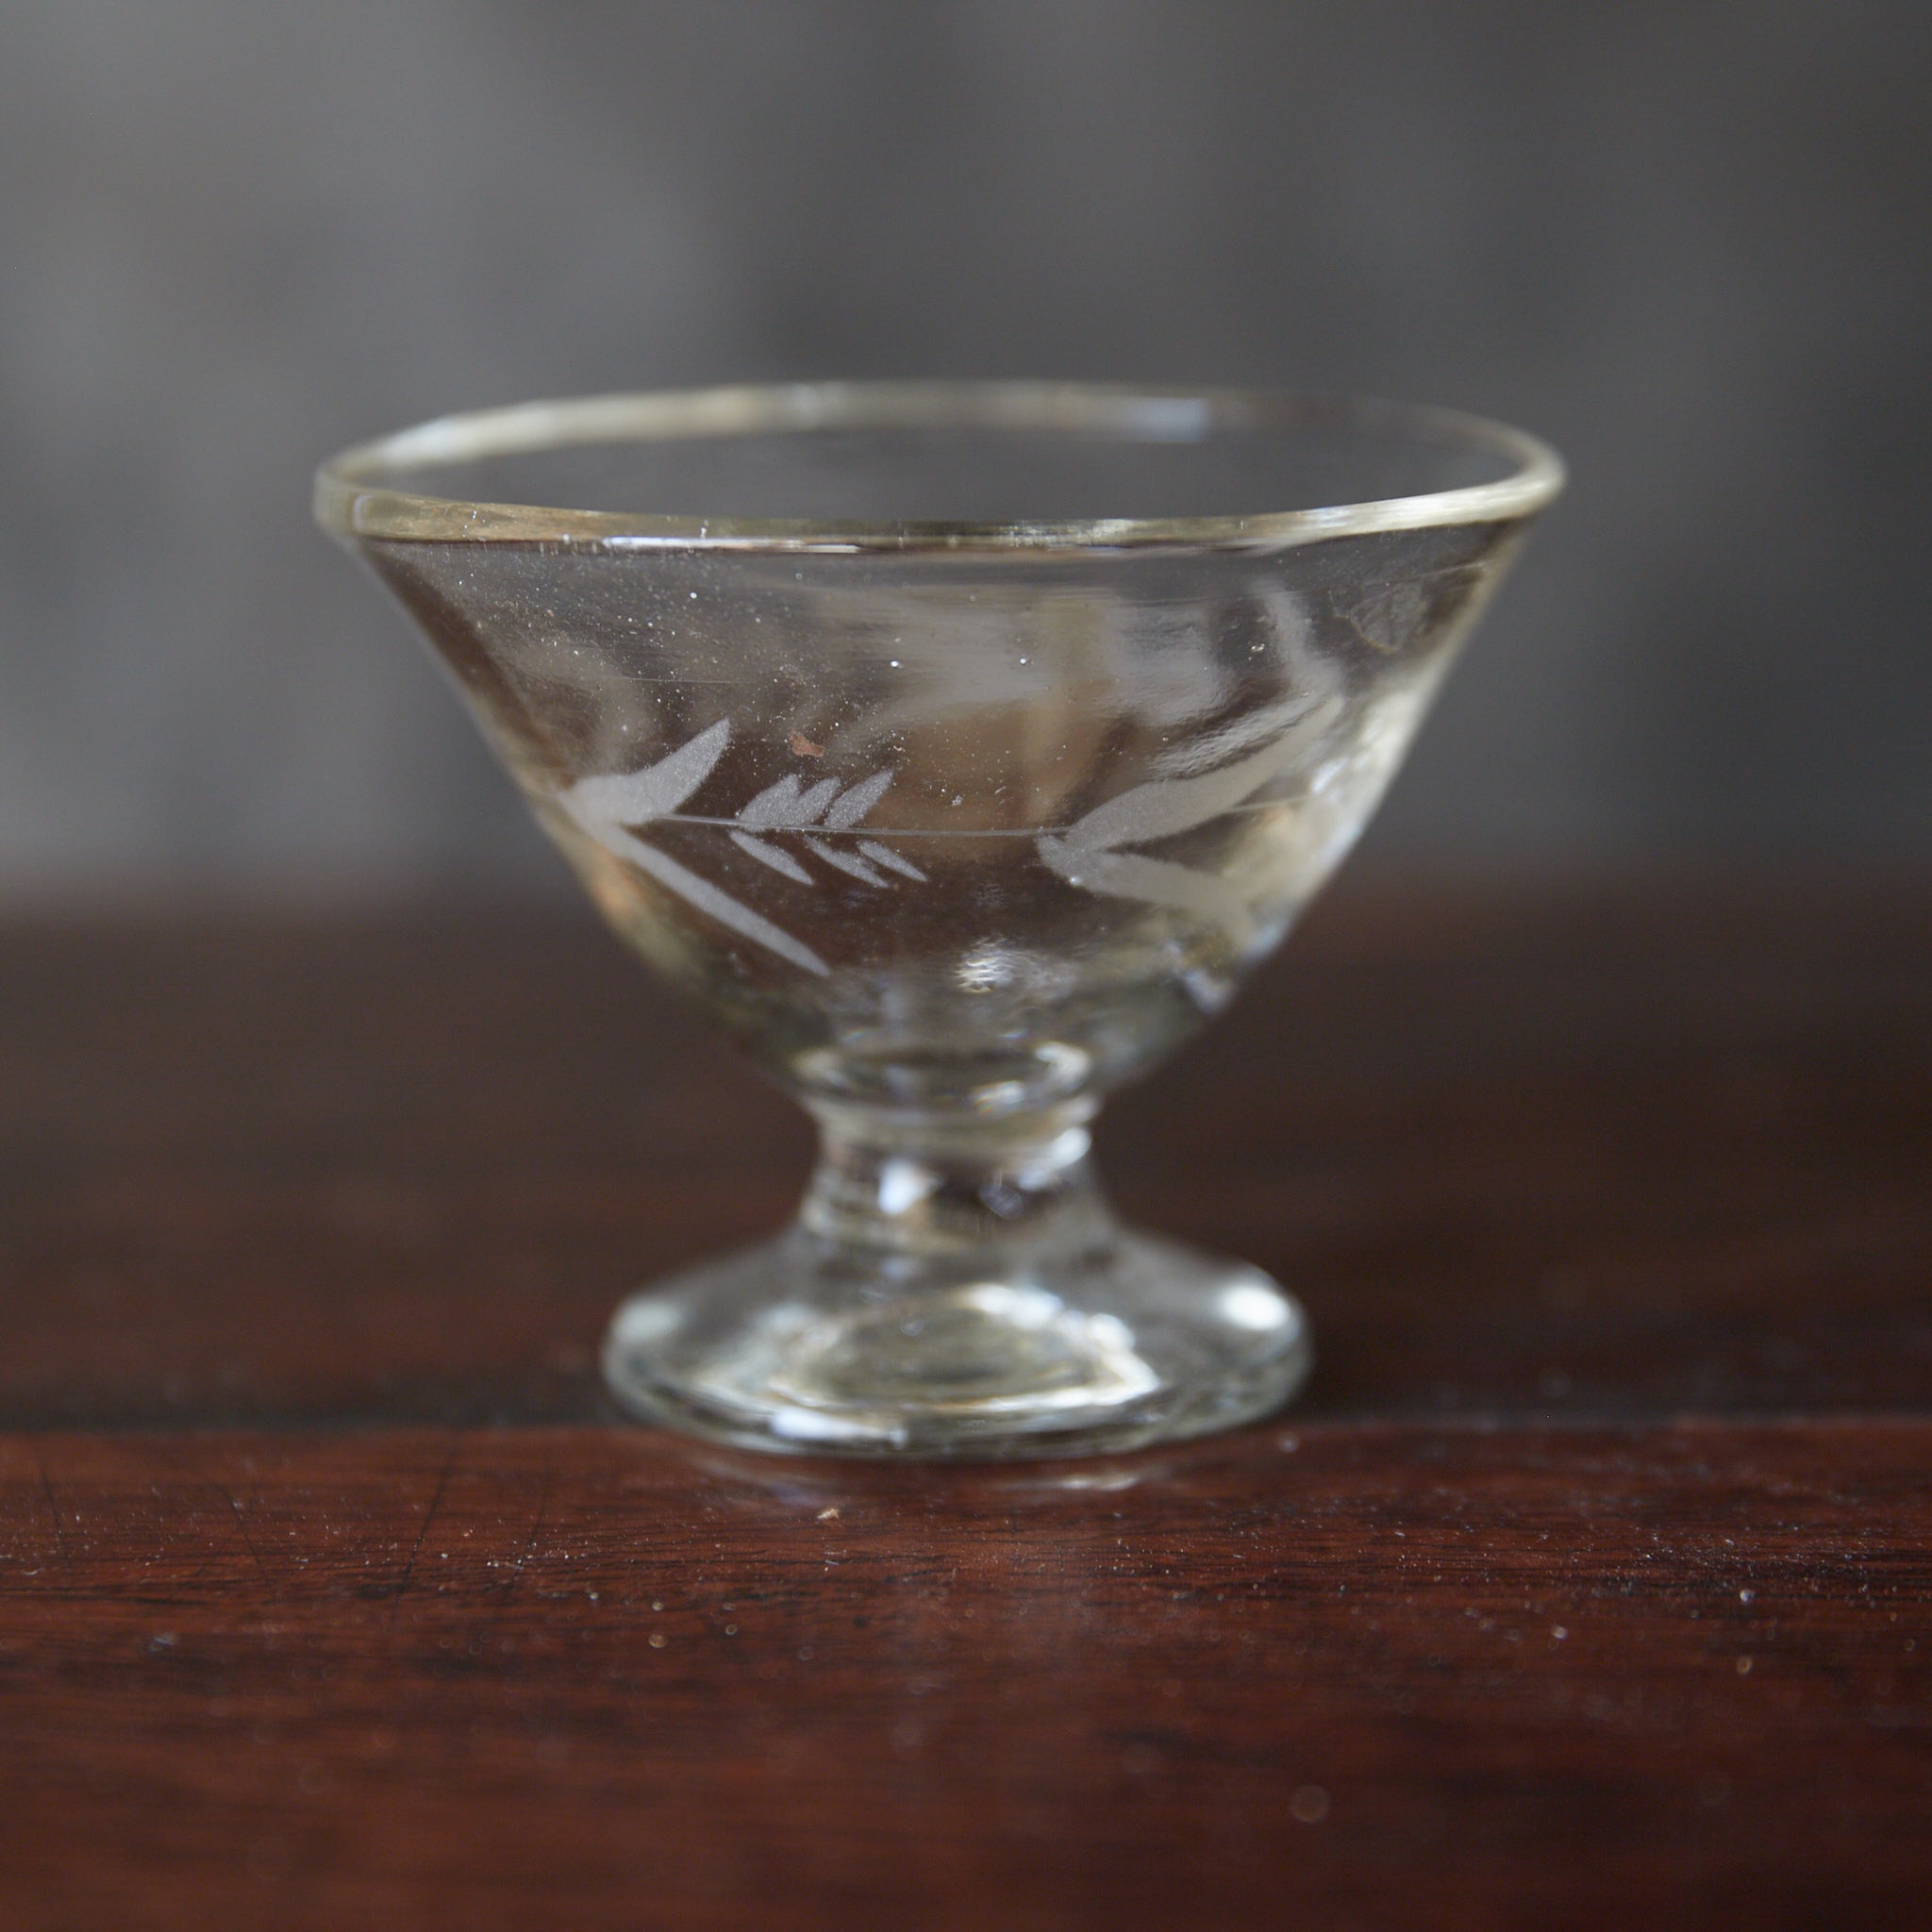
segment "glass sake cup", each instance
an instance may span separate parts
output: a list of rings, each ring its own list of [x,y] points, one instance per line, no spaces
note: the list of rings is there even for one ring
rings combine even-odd
[[[776,1239],[645,1288],[617,1311],[604,1358],[611,1390],[634,1414],[745,1445],[793,1451],[990,1457],[1107,1451],[1226,1427],[1282,1404],[1309,1369],[1301,1307],[1259,1270],[1122,1227],[1096,1186],[1088,1128],[1101,1101],[1217,1014],[1345,854],[1391,777],[1436,688],[1562,469],[1548,448],[1513,430],[1444,411],[1292,396],[1003,383],[828,385],[595,398],[457,416],[346,452],[318,476],[318,517],[388,585],[434,648],[539,817],[618,934],[816,1117],[822,1152],[796,1222]]]

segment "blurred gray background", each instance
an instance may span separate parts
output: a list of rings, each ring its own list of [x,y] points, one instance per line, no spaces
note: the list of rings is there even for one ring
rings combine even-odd
[[[1566,450],[1575,480],[1495,609],[1370,841],[1384,859],[1426,865],[1881,864],[1932,859],[1932,658],[1924,615],[1932,455],[1932,9],[1922,5],[1448,0],[719,0],[702,7],[590,0],[18,0],[0,11],[0,897],[557,889],[562,875],[398,617],[308,522],[308,471],[336,445],[445,410],[538,395],[754,377],[923,373],[1261,380],[1435,400],[1518,420]]]

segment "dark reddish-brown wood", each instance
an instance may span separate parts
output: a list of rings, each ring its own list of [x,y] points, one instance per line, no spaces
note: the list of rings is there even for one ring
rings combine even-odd
[[[1312,1423],[1117,1462],[965,1473],[790,1465],[594,1428],[12,1439],[1,1462],[5,1923],[98,1923],[499,1925],[1379,1926],[1921,1924],[1932,1802],[1932,1607],[1925,1551],[1932,1424],[1855,1422],[1556,1430]]]
[[[608,1306],[636,1279],[777,1222],[809,1155],[789,1104],[715,1053],[588,924],[561,916],[41,924],[0,936],[0,1925],[625,1926],[1920,1926],[1932,1890],[1932,893],[1636,891],[1340,897],[1191,1055],[1116,1107],[1103,1139],[1113,1183],[1141,1218],[1257,1258],[1304,1292],[1324,1351],[1307,1401],[1284,1421],[1218,1441],[1109,1462],[950,1471],[766,1461],[614,1425],[597,1397],[591,1355]]]

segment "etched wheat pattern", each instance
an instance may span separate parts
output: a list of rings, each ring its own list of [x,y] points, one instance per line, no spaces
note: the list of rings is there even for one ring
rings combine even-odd
[[[875,838],[858,836],[848,849],[827,836],[858,834],[896,776],[890,767],[847,786],[829,776],[808,785],[790,773],[748,800],[730,819],[696,817],[680,809],[711,774],[731,741],[731,721],[724,719],[637,773],[585,778],[559,795],[558,805],[586,835],[728,929],[820,976],[831,969],[808,945],[638,835],[655,821],[675,821],[724,829],[737,849],[796,885],[816,886],[808,858],[873,888],[891,888],[897,877],[927,884],[923,869]],[[1084,891],[1178,910],[1221,926],[1237,946],[1247,946],[1256,937],[1254,914],[1235,887],[1213,873],[1131,849],[1196,829],[1238,808],[1306,756],[1310,744],[1333,721],[1341,701],[1331,692],[1288,699],[1167,751],[1155,766],[1156,777],[1104,802],[1067,827],[1032,834],[1040,861],[1067,883]]]
[[[809,946],[637,835],[655,821],[681,819],[680,808],[708,779],[730,743],[731,721],[723,719],[651,765],[634,773],[584,778],[558,797],[560,807],[588,836],[730,930],[815,974],[827,974],[829,967]],[[894,773],[889,767],[847,787],[829,777],[806,787],[791,773],[749,800],[727,824],[731,841],[741,851],[793,882],[812,887],[814,875],[781,838],[846,876],[879,889],[892,885],[889,873],[922,883],[927,878],[920,868],[876,840],[860,837],[852,850],[841,849],[824,835],[855,833],[892,783]]]
[[[888,871],[924,884],[927,877],[921,869],[875,840],[859,839],[854,853],[839,849],[813,829],[842,832],[856,829],[891,784],[894,773],[887,768],[841,791],[839,781],[827,777],[805,789],[796,774],[790,774],[753,798],[737,813],[738,829],[729,834],[733,843],[772,869],[799,883],[814,884],[812,874],[788,851],[764,835],[778,833],[796,835],[806,849],[824,863],[866,884],[882,887],[892,883],[883,874]]]
[[[1235,887],[1216,874],[1128,849],[1198,829],[1241,806],[1307,756],[1308,746],[1332,723],[1341,705],[1333,692],[1311,696],[1291,696],[1212,733],[1171,748],[1155,766],[1158,777],[1108,799],[1059,832],[1041,832],[1035,841],[1040,860],[1070,884],[1088,891],[1183,911],[1221,927],[1238,948],[1251,945],[1257,935],[1254,913]]]

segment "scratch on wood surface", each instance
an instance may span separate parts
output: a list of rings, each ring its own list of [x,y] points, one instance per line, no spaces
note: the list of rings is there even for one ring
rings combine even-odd
[[[226,1501],[244,1546],[247,1550],[256,1570],[265,1585],[273,1589],[273,1581],[247,1530],[244,1517],[234,1492],[225,1482],[216,1486]]]
[[[391,1618],[395,1614],[411,1583],[419,1556],[428,1530],[438,1511],[460,1448],[460,1438],[453,1434],[448,1454],[441,1467],[396,1591],[391,1600]]]
[[[533,1551],[545,1518],[554,1482],[554,1465],[552,1456],[546,1451],[543,1461],[541,1480],[536,1511],[524,1547],[517,1559],[511,1574],[502,1591],[498,1605],[499,1609],[508,1603],[515,1590],[530,1555]]]
[[[49,1511],[55,1533],[57,1553],[63,1562],[68,1554],[65,1524],[56,1497],[40,1440],[36,1437],[30,1440],[40,1478],[42,1491]]]

